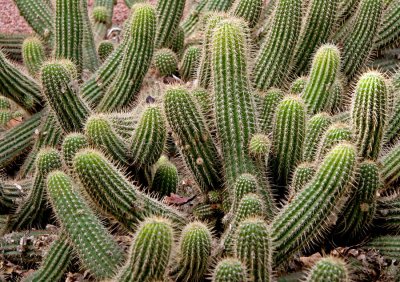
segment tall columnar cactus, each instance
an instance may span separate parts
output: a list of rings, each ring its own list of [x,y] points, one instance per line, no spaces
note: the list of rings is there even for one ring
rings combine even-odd
[[[391,115],[387,117],[388,119],[387,125],[385,129],[384,136],[384,143],[387,145],[391,145],[400,139],[400,99],[397,99],[392,110],[392,111]],[[400,87],[399,90],[394,90],[396,91],[400,91]]]
[[[290,93],[293,94],[298,95],[302,94],[308,82],[308,77],[304,76],[301,76],[292,82],[290,89]]]
[[[213,282],[246,282],[248,281],[247,277],[248,275],[244,266],[241,261],[235,258],[225,258],[218,262],[213,272],[212,279]]]
[[[293,73],[298,75],[306,72],[309,66],[312,55],[320,45],[326,43],[335,24],[336,18],[336,12],[337,12],[340,0],[327,1],[325,0],[312,0],[308,5],[303,27],[302,28],[293,57],[294,62],[292,63],[293,67]]]
[[[117,74],[118,79],[113,82],[109,89],[101,100],[97,108],[100,111],[105,111],[109,112],[115,110],[120,109],[133,101],[142,84],[143,79],[151,63],[154,49],[154,42],[156,34],[156,14],[154,8],[148,4],[138,4],[132,7],[133,13],[130,20],[128,32],[129,36],[122,56],[121,65]]]
[[[159,72],[161,76],[166,76],[176,74],[178,70],[178,59],[176,55],[172,50],[167,48],[165,48],[158,50],[154,55],[154,63],[156,68]]]
[[[316,53],[313,60],[309,79],[304,91],[301,95],[305,102],[310,113],[314,114],[322,111],[328,108],[331,99],[330,94],[331,94],[330,89],[334,83],[340,67],[340,53],[336,46],[327,44],[320,47]]]
[[[271,257],[273,253],[269,230],[266,223],[261,219],[256,217],[254,218],[249,218],[241,222],[235,236],[235,256],[243,262],[252,278],[252,281],[259,282],[273,281],[272,265],[272,261]]]
[[[389,196],[380,198],[378,202],[377,210],[376,215],[376,219],[374,225],[385,231],[392,232],[395,234],[400,234],[400,195],[394,194]]]
[[[80,133],[71,133],[67,135],[66,135],[63,141],[62,146],[62,154],[64,162],[68,167],[72,169],[73,165],[73,159],[78,151],[89,146],[89,143],[85,135],[84,135]]]
[[[81,184],[81,188],[85,191],[98,208],[107,215],[115,218],[127,228],[132,229],[132,224],[144,218],[145,215],[152,214],[160,215],[168,218],[178,225],[182,225],[186,220],[178,211],[140,192],[138,188],[129,182],[123,174],[100,153],[94,150],[88,149],[84,149],[76,154],[73,162],[74,170]]]
[[[350,280],[350,274],[346,262],[339,258],[331,257],[325,257],[318,260],[315,264],[310,270],[305,281],[310,282],[330,281],[331,282],[346,282]]]
[[[171,222],[163,218],[151,217],[143,221],[135,234],[129,253],[129,258],[124,267],[123,267],[115,278],[115,281],[128,282],[142,281],[146,282],[164,280],[165,272],[169,262],[174,241],[173,240],[173,231]]]
[[[211,233],[207,226],[200,222],[196,221],[190,223],[183,229],[179,244],[178,259],[176,267],[173,271],[175,280],[187,282],[192,281],[202,281],[205,273],[206,273],[209,262],[212,249],[212,238]]]
[[[400,143],[398,143],[390,149],[382,158],[381,161],[383,166],[382,169],[381,174],[385,184],[390,185],[394,183],[396,183],[400,176]]]
[[[161,0],[157,2],[156,10],[157,12],[157,34],[155,42],[156,49],[157,48],[167,47],[169,43],[175,35],[179,26],[179,23],[183,14],[184,9],[185,5],[185,0]]]
[[[386,46],[395,41],[400,37],[400,0],[393,0],[384,11],[383,18],[382,16],[382,21],[378,29],[377,35],[375,39],[374,48],[377,49],[381,49]]]
[[[233,16],[239,17],[244,19],[248,24],[250,28],[256,27],[255,26],[260,18],[263,6],[263,1],[261,0],[236,0],[236,2],[234,2],[232,9],[231,7],[231,12]]]
[[[261,130],[264,134],[268,134],[272,132],[273,127],[273,123],[277,107],[279,103],[280,103],[284,96],[284,94],[282,90],[276,88],[272,88],[267,91],[262,97],[262,109],[260,115],[260,124]]]
[[[304,142],[303,161],[308,162],[312,162],[315,160],[318,149],[318,145],[325,132],[331,124],[331,118],[328,114],[324,113],[319,113],[310,118],[307,122],[306,126],[306,130]]]
[[[114,45],[112,42],[112,41],[107,40],[103,40],[98,44],[97,51],[98,57],[99,55],[100,62],[104,63],[105,60],[113,53],[114,49]]]
[[[31,275],[22,280],[24,282],[47,282],[60,281],[72,260],[73,256],[73,249],[67,238],[66,234],[61,234],[52,244],[49,249],[42,262],[39,268]]]
[[[26,39],[25,39],[22,46],[22,50],[23,60],[24,64],[28,70],[29,73],[34,77],[38,75],[41,67],[45,59],[45,52],[44,47],[40,39],[35,37],[30,37]]]
[[[160,157],[165,147],[167,136],[166,121],[161,109],[159,106],[149,106],[144,110],[134,133],[130,146],[130,150],[134,164],[141,167],[153,165]]]
[[[70,59],[77,67],[78,73],[81,74],[83,65],[83,36],[84,32],[83,27],[83,17],[81,0],[56,0],[55,27],[55,57],[58,59]]]
[[[97,218],[78,193],[74,190],[72,180],[64,173],[60,171],[56,171],[49,174],[47,178],[47,194],[57,219],[65,232],[72,246],[85,268],[89,270],[93,275],[99,279],[112,277],[118,266],[122,263],[123,257],[122,250],[103,226],[98,218]]]
[[[190,12],[184,20],[182,21],[181,26],[185,34],[188,36],[193,33],[196,29],[197,26],[200,21],[202,15],[205,10],[206,7],[209,0],[200,0]]]
[[[336,227],[337,232],[346,237],[357,238],[363,232],[367,231],[370,226],[375,215],[377,200],[377,192],[381,185],[378,164],[375,162],[368,160],[359,164],[357,171],[356,183],[350,192],[349,200],[339,217],[338,224]]]
[[[220,174],[221,162],[215,144],[202,116],[193,99],[187,90],[180,86],[168,88],[164,97],[164,104],[166,116],[169,124],[177,138],[179,147],[186,164],[193,174],[197,182],[204,192],[212,188],[219,189],[222,179]]]
[[[336,223],[333,215],[338,212],[338,208],[343,201],[355,170],[356,162],[356,150],[354,146],[347,143],[341,143],[333,148],[323,160],[312,180],[283,208],[273,220],[271,224],[271,235],[276,249],[273,255],[274,259],[276,265],[280,265],[296,252],[307,247],[314,246],[326,233],[329,227]]]
[[[98,68],[100,64],[99,59],[97,55],[96,46],[92,30],[92,26],[89,18],[88,11],[88,5],[87,1],[81,1],[81,6],[80,10],[82,14],[82,27],[83,31],[82,42],[82,69],[86,72],[95,72]]]
[[[0,49],[0,88],[1,94],[9,98],[19,105],[27,111],[31,113],[36,112],[42,108],[42,98],[40,85],[35,81],[31,78],[27,76],[19,70],[16,66],[6,59],[4,53]]]
[[[274,170],[276,177],[276,182],[280,185],[287,185],[289,181],[294,168],[302,160],[303,148],[303,142],[305,134],[305,118],[306,112],[305,105],[298,96],[288,96],[278,105],[273,133],[273,155],[272,159]]]
[[[389,99],[386,85],[384,77],[379,72],[369,72],[362,75],[356,86],[352,106],[352,123],[355,137],[355,141],[358,148],[359,156],[365,158],[369,158],[376,160],[380,152],[384,129],[386,124],[386,117],[388,113],[387,106],[388,108]]]
[[[316,172],[316,165],[312,163],[305,162],[300,164],[299,164],[294,171],[293,176],[290,187],[290,191],[291,195],[293,195],[298,192],[302,190],[306,185],[307,183],[311,181]]]
[[[209,0],[207,8],[209,10],[207,11],[225,12],[227,12],[232,5],[234,1],[235,0]]]
[[[399,260],[400,258],[400,254],[399,250],[400,246],[400,237],[399,235],[395,236],[385,235],[387,236],[383,236],[377,237],[373,239],[364,246],[365,249],[374,249],[376,250],[385,257],[391,259]]]
[[[243,173],[254,173],[254,165],[250,157],[243,148],[248,148],[250,140],[256,131],[256,123],[255,106],[252,94],[247,70],[248,56],[246,31],[243,23],[233,19],[220,22],[213,33],[211,46],[212,62],[212,74],[216,121],[218,135],[221,143],[225,175],[228,187],[232,188],[237,177]]]
[[[172,38],[171,39],[168,45],[171,50],[176,53],[179,58],[180,58],[184,50],[185,44],[185,33],[182,27],[180,26],[178,26],[175,33],[174,37]]]
[[[43,91],[48,103],[48,104],[54,113],[58,121],[65,132],[71,132],[82,129],[90,111],[88,107],[78,95],[73,83],[72,78],[68,71],[61,62],[55,61],[46,63],[42,66],[41,78],[43,86]]]
[[[345,39],[343,43],[343,71],[348,78],[352,78],[363,66],[371,51],[374,37],[375,37],[381,17],[383,2],[382,0],[361,0],[349,34]]]
[[[196,71],[200,60],[201,52],[201,48],[198,46],[189,46],[186,50],[183,56],[180,66],[180,72],[181,76],[184,81],[188,81],[194,79],[196,75]]]
[[[319,145],[318,151],[316,155],[316,159],[318,160],[322,160],[329,151],[337,144],[344,141],[352,141],[353,137],[353,133],[351,129],[347,124],[339,123],[334,123],[327,129],[320,142]]]
[[[159,197],[168,196],[172,193],[176,193],[177,188],[179,179],[178,171],[174,164],[169,161],[166,156],[161,156],[155,165],[156,171],[152,183],[151,187],[151,191],[159,195]]]
[[[271,29],[266,40],[257,56],[255,66],[253,70],[255,87],[260,90],[266,90],[272,87],[280,87],[288,75],[288,65],[292,56],[299,34],[301,22],[300,23],[301,9],[301,0],[278,0],[274,15],[271,21]],[[285,49],[281,47],[285,45]]]

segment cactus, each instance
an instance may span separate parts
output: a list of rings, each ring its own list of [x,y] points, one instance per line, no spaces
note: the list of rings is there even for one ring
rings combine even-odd
[[[126,282],[143,281],[153,281],[162,280],[165,274],[166,268],[169,262],[173,245],[173,231],[170,222],[164,218],[152,217],[153,218],[148,218],[141,223],[136,233],[129,252],[129,258],[124,267],[120,271],[115,280],[116,281]]]
[[[376,216],[375,220],[374,225],[385,231],[391,232],[395,234],[400,234],[400,200],[399,196],[395,193],[395,194],[389,196],[383,197],[379,199],[376,212]]]
[[[105,228],[102,226],[100,221],[94,214],[80,196],[74,189],[72,181],[69,176],[60,171],[53,171],[47,178],[47,194],[57,219],[65,232],[74,250],[82,263],[93,275],[99,279],[112,277],[123,258],[122,251]]]
[[[384,141],[385,145],[391,145],[400,139],[400,99],[398,99],[394,105],[391,115],[387,117],[388,119],[387,125],[385,129],[384,136]]]
[[[270,151],[271,146],[271,142],[267,136],[263,134],[255,134],[251,139],[249,145],[249,151],[250,155],[254,157],[257,161],[257,165],[258,164],[260,168],[264,168],[268,161],[268,155]]]
[[[290,93],[295,95],[299,95],[302,94],[305,89],[308,82],[308,77],[302,76],[293,81],[290,88]]]
[[[213,117],[213,105],[212,98],[210,94],[206,89],[199,87],[194,89],[191,93],[192,95],[195,99],[198,105],[204,116],[207,120],[209,123],[213,123],[214,122]],[[210,124],[210,127],[214,125]]]
[[[80,188],[86,192],[94,204],[104,213],[115,218],[127,228],[132,229],[135,222],[144,218],[145,215],[150,214],[160,215],[170,219],[177,225],[182,225],[186,220],[179,212],[140,192],[137,187],[131,184],[115,166],[108,162],[104,156],[95,150],[85,149],[76,154],[73,162],[74,172],[81,183]]]
[[[353,136],[353,133],[350,127],[346,124],[338,123],[334,123],[327,129],[325,133],[320,142],[317,154],[316,155],[316,159],[318,160],[322,160],[329,151],[337,144],[343,141],[351,141]]]
[[[254,165],[247,153],[242,149],[248,147],[251,138],[256,131],[256,124],[255,107],[250,90],[250,85],[247,70],[247,51],[246,32],[243,23],[235,20],[227,20],[221,22],[213,32],[211,48],[212,58],[212,73],[216,120],[218,134],[221,144],[224,163],[224,171],[228,187],[233,187],[236,177],[243,173],[250,173],[254,172]]]
[[[73,166],[73,159],[78,151],[89,146],[89,143],[85,135],[84,135],[80,133],[71,133],[67,135],[66,135],[63,142],[62,147],[62,154],[64,162],[71,170]]]
[[[186,50],[184,54],[181,62],[180,71],[181,76],[184,81],[188,81],[194,79],[196,76],[196,72],[200,59],[201,54],[201,50],[200,47],[196,46],[189,46]]]
[[[362,75],[357,84],[352,105],[352,123],[354,131],[355,140],[360,157],[365,158],[369,158],[376,160],[380,151],[384,130],[386,123],[386,119],[388,103],[388,94],[384,78],[380,73],[374,72],[369,72]]]
[[[220,261],[219,261],[215,268],[213,272],[212,279],[213,282],[247,282],[247,275],[246,270],[242,263],[238,259],[234,258],[226,258]]]
[[[394,42],[400,37],[400,4],[399,0],[393,0],[384,11],[384,15],[382,17],[382,21],[378,29],[374,44],[374,49],[381,49]]]
[[[129,38],[123,53],[121,65],[116,75],[119,79],[114,81],[100,102],[97,108],[100,111],[109,112],[126,106],[135,99],[135,96],[140,89],[144,77],[151,63],[154,47],[154,42],[156,34],[156,15],[152,6],[148,4],[137,4],[132,8],[133,12],[129,25]]]
[[[278,104],[280,103],[284,96],[284,94],[281,90],[276,88],[271,88],[273,89],[268,90],[262,98],[262,108],[260,116],[260,124],[261,130],[264,134],[268,134],[272,132],[273,126],[273,122]]]
[[[221,165],[217,150],[215,145],[203,119],[201,113],[187,90],[179,86],[168,88],[164,97],[164,106],[167,119],[169,124],[179,141],[178,143],[184,160],[202,190],[206,191],[212,188],[219,189],[222,179],[220,173],[220,169]]]
[[[305,135],[304,142],[303,157],[303,161],[308,162],[312,162],[315,160],[318,149],[318,145],[321,139],[328,128],[331,124],[331,118],[328,114],[324,113],[319,113],[310,118],[307,122]]]
[[[390,185],[396,182],[400,176],[400,143],[398,143],[390,149],[382,158],[381,161],[383,166],[382,169],[381,174],[384,181],[386,185]]]
[[[252,278],[252,281],[262,282],[263,281],[273,281],[273,276],[271,262],[272,264],[272,246],[269,229],[263,219],[255,217],[244,220],[239,224],[235,237],[235,256],[243,262]]]
[[[243,18],[248,24],[250,28],[251,28],[255,27],[260,18],[262,10],[263,5],[263,1],[261,0],[236,0],[234,3],[232,9],[231,7],[231,12],[233,16]]]
[[[22,61],[22,44],[25,39],[31,36],[30,34],[16,34],[0,33],[0,46],[5,55],[7,53],[7,57],[13,60],[20,61]]]
[[[44,47],[42,43],[39,38],[34,37],[30,37],[26,39],[25,39],[22,45],[22,50],[23,60],[24,64],[28,70],[28,71],[33,77],[37,76],[43,63],[45,59],[45,52]]]
[[[311,58],[313,54],[320,45],[326,43],[330,34],[334,27],[338,8],[340,0],[327,1],[321,0],[313,0],[308,3],[306,14],[300,35],[294,52],[292,65],[294,74],[299,75],[304,73],[308,70]],[[333,66],[331,66],[331,70],[335,70],[338,66],[339,62],[339,58],[334,58]],[[324,50],[332,52],[330,56],[335,56],[338,51],[336,50]],[[315,64],[317,59],[314,58],[313,64]],[[330,86],[328,82],[326,86]],[[328,59],[328,62],[333,62]],[[325,20],[319,20],[323,18]]]
[[[342,70],[350,80],[362,68],[372,48],[373,40],[377,30],[381,17],[381,13],[383,4],[383,0],[361,0],[353,22],[352,23],[349,35],[344,39],[343,46],[343,63]]]
[[[200,0],[197,4],[190,12],[184,20],[182,21],[181,26],[184,32],[187,36],[194,32],[199,22],[202,15],[203,10],[204,11],[209,0]]]
[[[42,108],[42,99],[41,88],[38,83],[31,78],[22,73],[17,67],[7,60],[3,52],[0,49],[0,88],[1,94],[9,98],[19,105],[27,111],[31,113],[34,113],[38,111]]]
[[[326,233],[327,229],[335,223],[335,215],[347,191],[355,170],[356,162],[356,151],[353,145],[342,143],[334,147],[323,160],[313,178],[277,215],[273,220],[271,224],[271,235],[275,248],[274,257],[275,265],[280,265],[296,252],[307,247],[313,246],[322,239]]]
[[[299,97],[295,96],[288,96],[278,105],[273,133],[273,165],[276,177],[276,182],[280,185],[288,185],[292,172],[296,165],[302,160],[303,148],[303,142],[305,134],[305,106]]]
[[[182,27],[180,26],[178,26],[174,36],[171,40],[168,45],[170,49],[180,57],[184,49],[185,45],[185,33]]]
[[[316,165],[311,163],[304,162],[304,163],[299,164],[294,171],[290,189],[291,195],[293,195],[298,192],[302,190],[311,179],[312,179],[316,172]]]
[[[178,171],[174,164],[169,161],[165,156],[161,156],[155,165],[156,167],[156,171],[152,183],[151,187],[151,191],[157,193],[159,197],[168,196],[172,193],[176,193],[177,188],[179,179]]]
[[[300,30],[301,2],[300,0],[279,0],[276,5],[275,13],[271,22],[271,29],[259,53],[256,58],[256,62],[253,71],[255,87],[260,90],[266,90],[272,87],[280,87],[285,80],[288,74],[288,65],[292,56]],[[285,49],[281,47],[285,45]]]
[[[387,236],[382,236],[374,238],[370,241],[363,247],[366,249],[374,249],[378,251],[382,255],[387,258],[395,260],[399,260],[400,258],[399,248],[400,246],[400,236],[393,236],[385,235]]]
[[[182,17],[185,5],[185,0],[161,0],[157,2],[156,10],[157,12],[157,34],[155,42],[155,47],[158,49],[169,46],[167,45],[172,39],[175,35],[178,29],[181,18]]]
[[[60,281],[70,263],[72,259],[73,250],[65,234],[61,234],[52,244],[49,248],[47,253],[43,259],[43,261],[38,270],[37,270],[31,275],[22,280],[24,282],[49,282]]]
[[[89,117],[85,125],[85,135],[87,138],[89,143],[99,149],[102,149],[115,160],[123,164],[129,164],[128,156],[128,152],[127,145],[122,138],[118,136],[112,127],[110,122],[104,115],[100,114],[98,115],[93,115]]]
[[[343,110],[345,102],[344,95],[343,95],[345,91],[344,86],[342,80],[337,78],[330,88],[330,95],[329,93],[330,101],[327,110],[332,113],[337,113]]]
[[[58,59],[69,59],[76,65],[79,76],[82,72],[83,68],[83,37],[84,33],[83,20],[83,16],[81,4],[81,0],[56,0],[55,27],[55,57]]]
[[[157,51],[154,55],[154,63],[156,68],[159,72],[161,76],[167,76],[172,75],[177,73],[178,69],[178,60],[176,55],[172,50],[165,48]]]
[[[107,40],[104,40],[100,42],[97,48],[97,53],[101,62],[104,63],[109,56],[113,53],[114,49],[114,45],[111,41]]]
[[[325,257],[318,260],[315,264],[310,270],[305,281],[310,282],[328,281],[335,282],[345,282],[350,280],[350,274],[346,262],[339,258],[331,257]]]
[[[209,0],[207,8],[209,10],[207,11],[223,12],[227,12],[232,5],[233,4],[233,0]]]
[[[207,226],[200,222],[196,221],[190,223],[183,229],[179,244],[179,258],[175,270],[173,270],[175,281],[202,281],[203,277],[207,270],[212,247],[212,236]]]
[[[97,54],[95,42],[89,17],[88,12],[87,2],[80,0],[81,1],[82,25],[83,34],[82,39],[82,70],[84,71],[95,72],[98,68],[100,64]]]
[[[310,113],[315,114],[328,108],[329,102],[331,100],[330,93],[331,95],[330,89],[334,82],[339,71],[340,65],[340,53],[336,46],[327,44],[320,47],[317,51],[313,59],[310,76],[302,96]]]
[[[130,147],[134,164],[140,167],[153,165],[160,157],[165,147],[167,136],[166,125],[166,121],[159,106],[149,106],[144,111],[135,130]]]
[[[77,94],[73,84],[71,75],[61,62],[54,61],[54,62],[46,62],[42,68],[41,77],[43,87],[43,91],[49,105],[55,115],[63,130],[67,133],[82,129],[90,111],[88,107]]]

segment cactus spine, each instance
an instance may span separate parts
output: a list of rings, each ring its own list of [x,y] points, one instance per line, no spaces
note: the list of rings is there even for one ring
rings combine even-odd
[[[281,90],[276,88],[272,88],[266,92],[265,96],[262,97],[262,108],[260,116],[260,123],[261,129],[263,133],[268,134],[272,132],[273,126],[273,122],[278,104],[280,103],[284,96],[284,94]]]
[[[325,132],[331,124],[331,118],[328,114],[324,113],[319,113],[310,118],[307,123],[304,144],[303,157],[303,161],[308,162],[312,162],[315,160],[318,149],[318,145]]]
[[[273,220],[271,224],[271,235],[276,249],[274,253],[274,260],[276,265],[279,265],[296,252],[304,248],[308,245],[314,245],[322,235],[326,234],[326,229],[335,223],[332,214],[335,214],[341,201],[347,190],[355,169],[356,161],[356,150],[352,145],[345,143],[341,143],[333,148],[324,159],[312,180],[283,208]]]
[[[45,59],[45,55],[44,48],[42,43],[39,38],[34,37],[30,37],[26,39],[25,39],[22,45],[22,52],[24,65],[27,67],[29,73],[34,77],[36,77],[39,73],[41,67]]]
[[[238,259],[234,258],[227,258],[218,262],[213,273],[212,280],[214,282],[244,282],[248,281],[247,279],[247,275],[246,270],[242,263]]]
[[[127,105],[135,99],[135,96],[140,89],[144,77],[151,63],[154,49],[154,42],[156,34],[156,15],[152,6],[148,4],[138,4],[133,7],[133,13],[129,25],[129,38],[123,53],[121,65],[117,74],[118,79],[113,82],[109,89],[101,100],[97,108],[99,111],[108,112],[119,109]]]
[[[157,193],[161,197],[168,196],[172,193],[176,193],[177,188],[179,179],[178,171],[174,164],[169,161],[165,156],[161,156],[155,165],[156,167],[156,171],[152,183],[151,191]]]
[[[74,189],[72,181],[67,175],[60,171],[53,171],[47,178],[47,193],[50,201],[55,213],[56,217],[64,230],[75,251],[83,264],[93,275],[99,279],[112,277],[118,266],[122,262],[123,256],[120,248],[98,219],[79,195]]]
[[[180,72],[181,76],[184,81],[188,81],[194,79],[196,75],[196,71],[199,63],[201,54],[201,51],[200,47],[196,46],[192,46],[188,47],[183,56],[180,68]]]
[[[328,281],[335,282],[344,282],[349,281],[350,277],[345,261],[339,258],[331,257],[326,257],[318,260],[314,266],[310,270],[305,281],[310,282]]]
[[[376,160],[380,151],[387,114],[388,100],[388,95],[385,81],[381,74],[376,72],[369,72],[364,74],[363,74],[357,84],[352,107],[352,122],[356,143],[360,157]]]
[[[147,282],[160,280],[164,279],[165,272],[170,258],[173,245],[173,232],[171,224],[168,220],[161,218],[154,217],[152,218],[148,218],[141,223],[135,235],[129,254],[129,258],[127,262],[115,279],[115,281],[128,282],[140,281]]]

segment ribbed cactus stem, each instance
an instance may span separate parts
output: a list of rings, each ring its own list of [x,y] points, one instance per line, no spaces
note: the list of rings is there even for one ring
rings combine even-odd
[[[275,127],[273,131],[273,165],[276,175],[276,182],[280,185],[286,185],[288,184],[295,166],[302,160],[303,150],[303,142],[305,134],[305,119],[306,111],[305,106],[301,99],[297,96],[288,96],[278,105],[275,120]]]
[[[374,49],[381,49],[394,42],[400,37],[400,0],[393,0],[384,11],[384,12],[380,26],[379,26],[374,45]]]
[[[156,34],[156,14],[154,8],[148,4],[137,4],[132,9],[133,13],[129,23],[129,38],[124,49],[120,67],[117,74],[118,80],[114,81],[98,105],[97,110],[104,112],[110,112],[126,106],[135,99],[137,94],[140,89],[143,80],[151,63],[154,49],[154,42]]]
[[[314,164],[305,162],[298,165],[294,171],[293,176],[291,183],[290,191],[291,195],[293,195],[298,192],[302,190],[311,179],[312,179],[316,172],[316,165]]]
[[[176,53],[179,58],[180,58],[184,50],[185,44],[185,33],[182,27],[180,26],[178,26],[174,36],[171,40],[168,45],[171,50]]]
[[[262,109],[260,115],[260,124],[261,130],[264,134],[268,134],[272,132],[273,127],[273,123],[276,111],[278,105],[284,97],[284,93],[280,89],[274,88],[270,88],[262,97]]]
[[[305,89],[308,82],[308,77],[304,76],[302,76],[293,81],[290,88],[290,93],[295,95],[299,95],[303,93],[304,89]]]
[[[22,50],[23,60],[24,64],[28,70],[29,73],[34,77],[38,75],[41,67],[43,63],[45,60],[45,52],[44,47],[40,39],[35,37],[30,37],[26,39],[25,39],[22,45]]]
[[[281,87],[282,82],[285,80],[288,74],[288,65],[292,56],[299,35],[301,23],[300,21],[301,11],[301,0],[280,0],[277,1],[274,15],[271,21],[271,29],[269,32],[267,37],[256,58],[256,62],[253,71],[255,87],[260,90],[266,90],[272,87]],[[281,47],[285,45],[285,49]]]
[[[43,87],[43,91],[48,103],[48,104],[54,113],[58,121],[65,132],[69,132],[78,131],[82,129],[90,111],[88,107],[80,98],[74,86],[74,83],[70,74],[61,62],[55,61],[51,62],[45,63],[42,69],[41,76]]]
[[[336,46],[328,44],[320,47],[314,56],[311,69],[310,76],[304,91],[301,95],[305,102],[310,113],[315,114],[328,108],[331,99],[330,94],[331,94],[330,89],[334,82],[339,71],[340,65],[340,53]]]
[[[166,116],[169,124],[179,141],[178,145],[187,166],[191,171],[202,190],[206,191],[212,188],[219,189],[222,179],[220,173],[221,164],[219,156],[211,135],[206,125],[201,112],[197,107],[193,99],[187,90],[180,86],[168,88],[164,97],[164,104]]]
[[[374,224],[376,226],[378,226],[382,230],[390,232],[393,234],[400,234],[400,196],[396,193],[386,197],[379,198],[378,202]]]
[[[318,260],[315,264],[310,270],[305,281],[310,282],[330,281],[333,282],[345,282],[350,280],[350,274],[347,266],[345,261],[339,258],[331,257],[326,257]]]
[[[333,148],[324,159],[320,165],[314,177],[278,214],[273,220],[271,224],[271,233],[275,248],[274,257],[275,264],[279,265],[288,260],[296,252],[307,247],[313,246],[325,235],[328,228],[335,224],[337,211],[339,206],[344,204],[342,198],[345,196],[355,170],[356,162],[356,151],[353,145],[342,143]]]
[[[82,27],[83,31],[82,42],[82,70],[90,73],[95,72],[98,68],[100,64],[99,57],[98,59],[96,48],[94,37],[92,30],[92,26],[89,18],[88,11],[88,5],[87,1],[81,1],[81,8],[80,10],[82,14]]]
[[[385,257],[390,259],[399,260],[400,258],[400,254],[399,250],[400,246],[400,237],[399,235],[395,236],[385,235],[387,236],[380,236],[373,239],[364,246],[365,249],[372,249],[376,250]]]
[[[212,279],[213,282],[246,282],[248,281],[247,277],[248,275],[244,266],[238,259],[234,258],[226,258],[218,262],[213,272]]]
[[[168,266],[174,241],[173,240],[173,231],[171,222],[163,218],[151,217],[153,218],[148,218],[141,223],[134,237],[129,253],[129,258],[124,267],[120,270],[119,274],[115,277],[115,281],[125,282],[146,281],[155,281],[164,280],[166,268]]]
[[[235,0],[209,0],[207,8],[209,10],[207,11],[223,12],[227,12],[232,5],[234,1]]]
[[[209,0],[200,0],[194,7],[183,21],[182,20],[181,26],[185,34],[188,36],[191,34],[195,31],[197,26],[200,21],[202,15],[205,10],[207,4]]]
[[[74,188],[72,181],[69,176],[60,171],[56,171],[49,174],[47,178],[47,194],[57,219],[64,230],[70,242],[82,263],[93,275],[99,279],[112,277],[118,266],[122,263],[123,255],[121,249],[101,223]]]
[[[236,0],[231,9],[231,12],[233,16],[243,18],[248,24],[250,28],[256,27],[255,26],[260,18],[263,6],[263,1],[261,0]]]
[[[304,143],[303,157],[303,161],[308,162],[313,162],[315,159],[318,151],[318,147],[319,143],[325,132],[331,124],[331,117],[326,113],[320,113],[313,116],[307,121],[306,128]]]
[[[165,48],[158,50],[154,55],[154,63],[156,68],[159,72],[161,76],[167,76],[172,75],[177,73],[178,69],[178,59],[176,55],[172,50],[167,48]]]
[[[327,129],[320,142],[319,145],[318,151],[316,155],[316,159],[318,160],[322,160],[329,151],[337,144],[344,141],[352,141],[353,137],[353,133],[351,129],[347,124],[339,123],[334,123]]]
[[[197,46],[192,46],[188,47],[183,56],[180,66],[180,72],[181,76],[184,81],[188,81],[194,79],[196,76],[197,67],[198,67],[200,60],[201,52],[201,48]]]
[[[172,193],[176,193],[177,188],[179,180],[178,170],[175,165],[168,160],[166,156],[161,156],[155,165],[156,171],[152,183],[151,187],[151,191],[159,195],[159,197],[168,196]]]
[[[381,159],[381,162],[383,166],[381,172],[382,177],[386,185],[390,185],[397,182],[397,181],[400,176],[400,143],[398,143],[392,147]]]
[[[202,281],[208,266],[212,249],[212,238],[211,233],[207,226],[201,222],[196,221],[190,223],[183,229],[179,244],[179,248],[177,265],[174,272],[176,272],[174,278],[178,281],[183,281],[187,282],[192,281]]]
[[[97,49],[97,53],[101,62],[103,63],[113,52],[114,50],[114,45],[111,41],[107,40],[102,40],[98,45]]]
[[[62,144],[62,154],[64,162],[68,167],[68,168],[72,169],[73,167],[73,159],[78,151],[89,146],[89,143],[85,135],[84,135],[80,133],[71,133],[67,135],[66,135]]]

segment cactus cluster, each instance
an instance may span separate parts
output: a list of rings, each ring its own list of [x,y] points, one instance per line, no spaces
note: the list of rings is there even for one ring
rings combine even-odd
[[[389,277],[399,261],[400,203],[400,72],[391,73],[399,68],[400,0],[269,0],[197,0],[124,1],[130,10],[123,25],[116,27],[113,21],[115,0],[94,0],[90,10],[85,0],[14,0],[21,15],[32,28],[32,34],[0,34],[0,251],[2,259],[0,280],[58,282],[82,277],[89,281],[265,282],[270,281],[375,281],[373,277],[362,278],[354,273],[370,274],[370,256],[374,257],[382,277]]]

